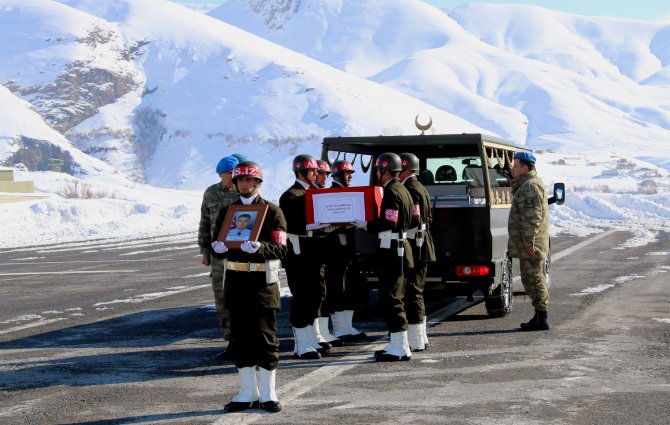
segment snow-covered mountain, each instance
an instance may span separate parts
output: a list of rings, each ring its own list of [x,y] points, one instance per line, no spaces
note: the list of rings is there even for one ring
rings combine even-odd
[[[276,200],[292,179],[290,161],[297,152],[318,155],[323,136],[350,135],[415,134],[414,116],[431,115],[436,133],[485,132],[512,139],[536,150],[545,182],[565,180],[574,202],[556,213],[560,229],[577,232],[615,219],[638,223],[648,220],[667,230],[670,157],[670,21],[642,21],[578,16],[525,5],[475,5],[439,10],[420,0],[231,0],[205,14],[166,0],[0,0],[0,166],[13,166],[21,178],[35,178],[37,189],[53,195],[73,178],[94,180],[104,193],[120,193],[111,204],[121,213],[139,214],[138,224],[153,208],[162,211],[155,216],[173,230],[188,231],[198,223],[183,223],[183,216],[197,221],[197,193],[218,179],[213,169],[221,156],[241,152],[263,165],[266,178],[263,193]],[[47,206],[39,204],[27,212],[16,206],[16,216],[58,210],[52,219],[73,218],[70,234],[100,234],[100,226],[88,229],[66,200]],[[64,160],[63,175],[48,171],[50,157]],[[182,200],[173,190],[163,193],[143,184],[174,189],[194,189]],[[151,207],[138,199],[151,191],[156,201]],[[114,234],[124,228],[120,219],[109,227]],[[96,216],[110,209],[108,201]]]
[[[0,80],[16,94],[28,99],[52,127],[58,128],[56,105],[36,103],[24,90],[44,91],[60,78],[77,82],[58,91],[68,100],[80,86],[96,85],[69,73],[68,65],[80,59],[75,54],[86,50],[80,39],[102,27],[111,45],[95,59],[101,68],[114,75],[113,85],[127,75],[133,76],[134,86],[117,93],[91,117],[63,128],[64,133],[79,149],[110,162],[132,177],[160,186],[200,188],[211,181],[216,160],[232,149],[248,153],[271,170],[275,167],[290,176],[290,157],[301,151],[317,153],[321,138],[328,135],[376,134],[412,130],[413,117],[417,112],[428,113],[445,128],[461,131],[478,131],[482,129],[465,120],[379,84],[352,75],[274,44],[216,19],[163,0],[66,0],[55,2],[15,0],[0,16],[0,31],[12,32],[7,37],[20,40],[29,27],[38,28],[31,37],[37,41],[1,50],[13,59],[1,69]],[[34,56],[40,57],[39,69],[51,66],[49,72],[36,81],[24,76],[21,63]],[[82,104],[93,109],[93,104],[75,95],[65,110]],[[45,14],[57,23],[42,26]],[[46,57],[58,56],[59,61],[52,65]],[[25,28],[14,25],[15,21],[27,22]]]
[[[288,157],[302,150],[317,155],[320,138],[330,135],[346,135],[414,133],[413,118],[417,113],[431,114],[437,132],[483,131],[514,139],[534,148],[574,153],[586,142],[604,154],[640,155],[656,164],[657,142],[670,136],[670,109],[665,100],[670,98],[670,23],[585,17],[519,5],[476,5],[441,11],[419,0],[230,0],[206,15],[164,0],[1,0],[0,17],[1,83],[18,97],[29,102],[48,125],[69,140],[73,148],[104,161],[129,178],[159,186],[201,188],[209,181],[215,160],[232,149],[251,154],[269,169],[288,170]],[[18,146],[21,135],[2,130],[0,136]],[[9,165],[14,160],[5,156],[0,160]]]
[[[668,138],[670,127],[670,82],[667,78],[670,59],[670,22],[653,22],[587,17],[552,11],[529,5],[468,5],[441,13],[427,4],[413,0],[373,1],[230,0],[208,14],[331,65],[413,96],[502,136],[525,142],[532,147],[574,152],[585,142],[607,154],[631,155],[657,150],[657,141]]]

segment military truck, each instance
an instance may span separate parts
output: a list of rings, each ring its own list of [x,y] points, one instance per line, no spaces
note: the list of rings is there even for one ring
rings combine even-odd
[[[322,145],[322,159],[332,162],[338,159],[346,159],[353,163],[356,171],[352,185],[376,185],[374,167],[377,156],[385,152],[412,152],[420,159],[420,172],[418,177],[430,193],[433,212],[432,233],[436,249],[437,261],[429,264],[427,283],[441,282],[450,296],[466,296],[472,299],[478,292],[483,295],[488,315],[499,318],[510,313],[513,299],[512,280],[518,273],[518,262],[513,263],[507,253],[507,222],[512,199],[510,172],[515,151],[530,151],[510,141],[482,134],[450,134],[409,136],[345,137],[326,137]],[[357,248],[360,264],[374,264],[367,255],[373,253],[376,240],[360,230],[357,234]],[[565,186],[558,182],[555,186],[553,200],[562,203]],[[375,266],[371,266],[367,272],[373,277]],[[549,255],[545,267],[549,272],[550,260]]]

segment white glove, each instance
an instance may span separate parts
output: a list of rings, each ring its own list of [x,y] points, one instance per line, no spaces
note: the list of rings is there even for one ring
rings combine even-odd
[[[365,230],[367,230],[367,221],[364,221],[354,220],[353,223],[355,227]]]
[[[211,245],[214,251],[219,254],[226,253],[228,250],[227,246],[222,242],[218,241],[216,241],[211,243]]]
[[[306,230],[308,231],[312,231],[318,229],[319,229],[324,226],[323,225],[319,223],[315,223],[311,224],[307,224],[306,226]]]
[[[241,250],[248,253],[252,254],[258,251],[261,245],[261,243],[256,241],[246,241],[241,244]]]

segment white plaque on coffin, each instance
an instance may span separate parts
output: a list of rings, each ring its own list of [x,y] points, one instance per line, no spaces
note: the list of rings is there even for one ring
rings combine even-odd
[[[366,221],[365,208],[365,196],[364,192],[336,192],[334,193],[315,193],[312,195],[314,212],[314,223],[347,223],[355,220]]]

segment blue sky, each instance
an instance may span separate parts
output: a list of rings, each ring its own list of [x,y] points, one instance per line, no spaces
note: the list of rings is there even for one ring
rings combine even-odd
[[[639,19],[655,19],[661,16],[670,17],[670,1],[666,0],[546,0],[542,1],[506,0],[471,1],[465,0],[423,0],[438,7],[450,7],[462,4],[477,3],[493,3],[497,4],[514,3],[536,4],[545,8],[586,15]],[[183,3],[222,3],[226,0],[172,0]]]

